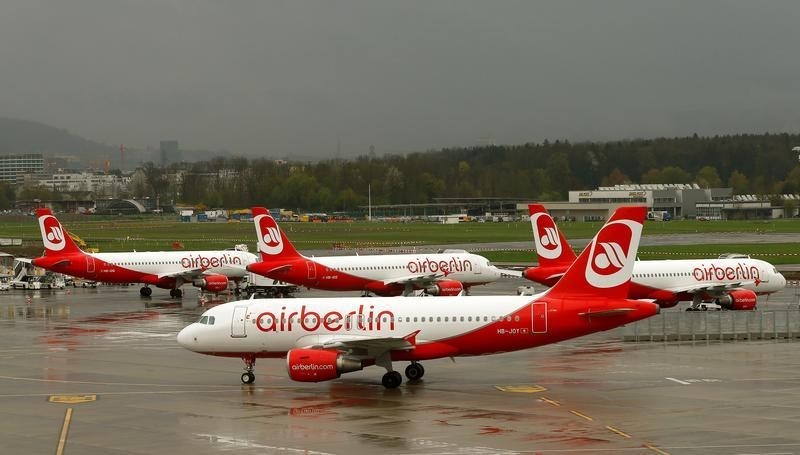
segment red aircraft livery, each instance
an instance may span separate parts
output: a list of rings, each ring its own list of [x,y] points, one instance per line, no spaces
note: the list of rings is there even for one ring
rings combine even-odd
[[[460,250],[446,250],[441,253],[427,254],[337,256],[308,258],[298,252],[270,215],[265,207],[252,208],[261,261],[248,266],[247,270],[266,277],[311,288],[339,291],[362,291],[383,296],[407,295],[416,290],[424,290],[428,295],[455,296],[467,291],[470,286],[496,281],[501,277],[501,270],[493,266],[486,258]]]
[[[757,295],[768,294],[784,288],[787,281],[772,265],[764,261],[745,257],[693,260],[661,260],[635,261],[629,297],[636,299],[652,299],[663,307],[673,307],[680,301],[693,301],[688,310],[704,309],[703,301],[713,301],[725,309],[736,310],[753,310],[757,303]],[[530,204],[529,211],[539,263],[538,267],[527,268],[522,275],[533,281],[550,286],[556,283],[576,258],[575,253],[542,204]],[[620,254],[612,248],[608,253],[610,260]]]
[[[247,367],[242,382],[251,383],[256,379],[253,371],[256,357],[286,358],[289,377],[296,381],[316,382],[336,379],[342,374],[374,365],[387,369],[381,381],[386,388],[398,387],[402,381],[401,374],[393,369],[393,362],[411,362],[404,371],[409,380],[420,380],[425,372],[420,361],[448,357],[481,355],[526,349],[610,329],[651,316],[659,312],[659,306],[650,302],[626,299],[645,213],[645,207],[620,208],[555,286],[537,296],[457,296],[446,299],[422,297],[362,299],[358,297],[290,299],[281,301],[249,300],[226,303],[206,311],[197,322],[186,327],[177,336],[178,343],[195,352],[211,355],[243,358]]]
[[[150,285],[170,290],[170,295],[177,298],[182,296],[181,285],[187,282],[208,292],[220,292],[227,289],[229,279],[237,281],[246,275],[245,267],[257,259],[254,254],[244,251],[227,250],[213,251],[128,252],[114,253],[88,253],[81,250],[74,242],[50,210],[46,208],[41,208],[36,211],[45,250],[45,255],[30,260],[33,265],[56,272],[91,280],[115,283],[144,283],[140,290],[141,296],[150,296],[152,292]]]

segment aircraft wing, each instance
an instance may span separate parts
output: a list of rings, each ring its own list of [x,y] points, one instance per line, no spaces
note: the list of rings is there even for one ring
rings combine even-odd
[[[156,276],[160,279],[163,278],[177,278],[179,277],[190,280],[201,276],[206,275],[206,269],[200,268],[196,268],[194,269],[182,270],[171,272],[161,273]]]
[[[416,335],[420,332],[418,330],[403,337],[373,337],[361,335],[312,335],[298,339],[296,345],[298,347],[316,349],[335,349],[346,352],[352,356],[368,359],[373,359],[385,354],[390,351],[397,350],[405,350],[414,349],[416,344]]]
[[[436,280],[445,276],[444,274],[436,273],[432,273],[430,274],[420,274],[412,275],[384,280],[383,283],[386,285],[394,284],[405,285],[414,285],[423,286],[431,283]]]
[[[712,295],[721,295],[727,291],[729,291],[742,288],[745,285],[754,285],[756,281],[739,281],[741,282],[727,283],[708,283],[700,285],[686,286],[682,287],[668,288],[667,290],[674,293],[687,293],[691,294],[702,293],[706,293]]]
[[[502,276],[511,277],[517,277],[521,278],[523,276],[523,272],[519,270],[508,269],[504,269],[498,268],[498,270],[500,270]]]

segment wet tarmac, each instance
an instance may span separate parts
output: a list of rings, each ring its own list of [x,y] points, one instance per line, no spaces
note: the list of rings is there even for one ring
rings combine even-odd
[[[290,382],[282,360],[258,360],[255,385],[240,384],[241,360],[202,356],[185,350],[175,343],[175,333],[204,311],[193,288],[179,302],[169,298],[166,291],[156,290],[150,300],[139,297],[137,286],[59,291],[13,292],[0,295],[0,453],[139,454],[200,454],[226,452],[249,454],[393,453],[398,454],[622,453],[639,454],[800,454],[800,341],[622,343],[615,331],[526,351],[492,356],[427,361],[425,380],[386,391],[379,383],[383,371],[375,366],[330,382],[311,384]],[[790,288],[758,305],[763,310],[798,305],[798,288]],[[509,294],[524,282],[507,278],[501,282],[474,289],[473,294]],[[301,296],[333,295],[305,290]]]

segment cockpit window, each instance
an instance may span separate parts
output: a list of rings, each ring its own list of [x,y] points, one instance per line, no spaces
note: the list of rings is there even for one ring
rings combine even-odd
[[[202,316],[198,322],[198,323],[203,324],[207,324],[208,320],[208,316]]]
[[[214,316],[210,316],[208,319],[208,325],[214,325],[215,321],[215,317]]]

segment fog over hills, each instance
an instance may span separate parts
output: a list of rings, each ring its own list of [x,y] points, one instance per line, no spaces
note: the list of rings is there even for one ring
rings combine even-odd
[[[104,159],[116,159],[115,152],[118,156],[118,147],[101,144],[72,134],[66,130],[32,121],[0,117],[0,154],[16,154],[39,153],[47,157],[62,156],[73,156],[77,159],[85,162]]]
[[[105,160],[109,161],[110,168],[120,168],[120,144],[110,145],[104,144],[73,134],[66,130],[34,121],[0,117],[0,155],[37,153],[49,158],[57,157],[66,159],[64,166],[69,168],[82,169],[93,165],[104,166]],[[126,147],[125,156],[125,169],[130,169],[148,161],[158,162],[158,142],[154,140],[152,145],[146,150],[133,149]],[[181,161],[196,161],[209,159],[215,156],[223,156],[229,154],[224,150],[213,151],[201,150],[181,150]]]
[[[377,156],[447,148],[560,141],[611,141],[623,139],[795,132],[800,124],[800,61],[798,57],[800,2],[791,0],[749,1],[724,0],[644,2],[636,0],[589,1],[563,0],[492,2],[476,0],[446,1],[278,1],[148,0],[126,1],[87,0],[57,1],[3,0],[0,4],[0,60],[3,64],[0,116],[36,120],[109,145],[144,150],[164,140],[176,139],[183,150],[229,150],[239,155],[297,160],[356,157],[374,150]]]

